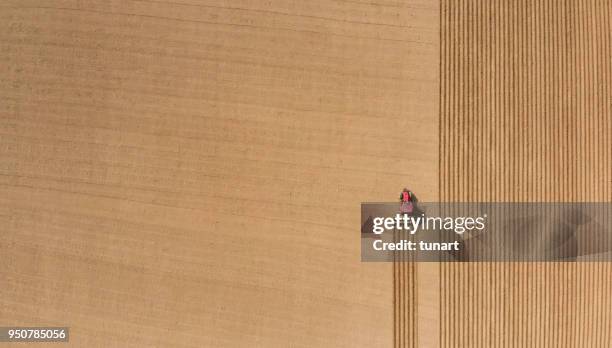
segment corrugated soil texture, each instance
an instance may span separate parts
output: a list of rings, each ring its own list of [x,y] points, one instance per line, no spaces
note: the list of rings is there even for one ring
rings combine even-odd
[[[441,45],[440,198],[446,201],[497,201],[598,202],[612,200],[612,59],[612,2],[596,0],[576,1],[453,1],[443,0],[441,6]],[[610,347],[612,320],[612,267],[609,263],[546,264],[528,263],[440,264],[440,346],[448,347]]]

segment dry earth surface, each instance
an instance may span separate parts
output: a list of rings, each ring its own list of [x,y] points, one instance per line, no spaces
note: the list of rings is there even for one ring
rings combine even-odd
[[[157,347],[290,346],[367,347],[392,346],[394,338],[393,265],[360,263],[358,229],[361,201],[391,201],[405,184],[413,187],[424,201],[438,199],[439,8],[436,1],[181,1],[37,1],[19,0],[0,3],[0,289],[0,325],[58,325],[71,327],[70,345],[84,347]]]

